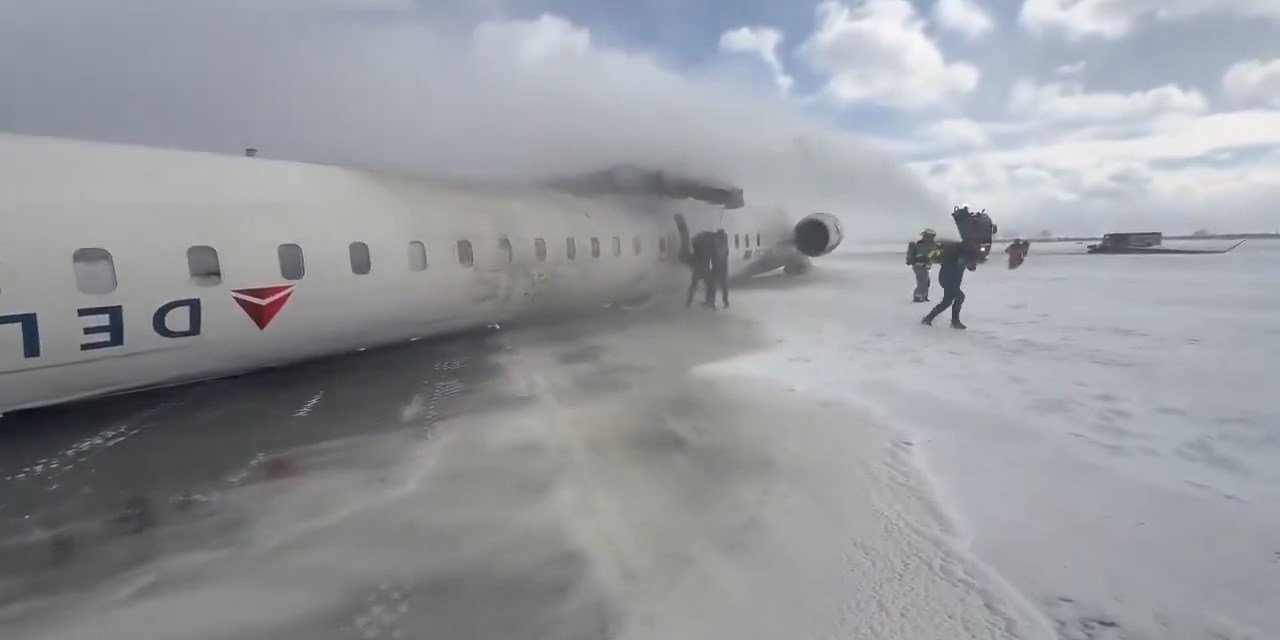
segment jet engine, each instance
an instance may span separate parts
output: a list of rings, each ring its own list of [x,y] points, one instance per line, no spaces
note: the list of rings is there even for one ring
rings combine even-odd
[[[825,213],[813,213],[800,220],[794,227],[794,240],[797,250],[806,257],[819,257],[829,253],[839,246],[843,238],[843,232],[839,221],[835,216]]]

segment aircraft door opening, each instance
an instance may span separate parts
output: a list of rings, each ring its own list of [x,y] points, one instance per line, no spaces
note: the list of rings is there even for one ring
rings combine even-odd
[[[686,220],[682,214],[676,213],[674,217],[679,236],[678,253],[677,253],[679,261],[684,264],[689,264],[691,261],[690,236]]]

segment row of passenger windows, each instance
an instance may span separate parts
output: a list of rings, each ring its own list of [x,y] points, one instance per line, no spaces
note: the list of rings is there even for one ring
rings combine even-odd
[[[118,287],[113,259],[109,251],[101,248],[82,248],[74,252],[73,261],[78,290],[87,294],[104,294],[113,292]],[[186,250],[190,279],[199,286],[213,286],[221,283],[222,277],[218,253],[212,246],[191,246]],[[302,248],[295,243],[278,245],[277,254],[281,277],[288,280],[301,280],[305,274],[305,262]],[[369,247],[365,242],[351,242],[348,248],[351,271],[357,275],[366,275],[372,271],[372,259]],[[426,248],[422,241],[410,241],[407,246],[408,269],[415,272],[425,271],[428,267]],[[456,243],[456,253],[460,266],[469,267],[474,266],[475,254],[471,241],[461,240]],[[508,264],[514,260],[514,250],[509,239],[503,238],[498,243],[499,254]],[[539,262],[548,260],[548,246],[544,238],[535,238],[534,243],[534,255]],[[570,260],[577,259],[577,240],[571,237],[565,239],[565,256]],[[622,238],[613,236],[610,243],[610,252],[615,258],[622,255]],[[601,240],[593,236],[590,240],[591,257],[601,257]],[[751,248],[751,235],[734,235],[734,247],[740,249],[740,241]],[[642,237],[634,236],[631,243],[633,255],[642,254]],[[667,237],[658,237],[659,253],[665,255],[667,251]],[[761,245],[761,234],[755,234],[756,247]]]

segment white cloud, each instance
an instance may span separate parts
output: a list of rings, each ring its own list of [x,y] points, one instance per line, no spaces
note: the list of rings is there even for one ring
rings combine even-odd
[[[1275,0],[1024,0],[1018,20],[1028,30],[1036,34],[1056,32],[1074,40],[1090,37],[1117,39],[1128,35],[1140,22],[1148,20],[1170,21],[1183,20],[1209,14],[1229,15],[1241,18],[1261,18],[1280,21],[1280,3]]]
[[[937,45],[924,31],[925,24],[908,0],[859,0],[851,6],[833,0],[829,0],[818,5],[819,26],[799,50],[814,69],[830,77],[823,92],[826,97],[839,103],[869,102],[910,109],[927,107],[971,93],[979,82],[979,70],[969,63],[948,63]]]
[[[913,167],[952,200],[968,200],[985,207],[1008,229],[1046,226],[1069,233],[1100,233],[1125,224],[1151,224],[1158,228],[1189,231],[1200,226],[1234,230],[1274,229],[1280,222],[1272,203],[1280,194],[1280,111],[1259,110],[1181,117],[1158,122],[1144,135],[1120,139],[1091,139],[1063,140],[1014,148],[994,149],[918,162]],[[1261,146],[1274,149],[1269,155],[1247,163],[1237,156]]]
[[[977,4],[972,0],[939,0],[935,6],[935,18],[941,27],[961,33],[972,39],[976,39],[992,31],[995,26],[994,22],[988,14]]]
[[[794,82],[792,77],[787,74],[777,52],[783,40],[783,34],[777,29],[766,27],[741,27],[722,34],[719,43],[720,50],[725,52],[750,54],[758,57],[768,65],[774,76],[774,80],[782,94],[788,94]]]
[[[1087,64],[1085,60],[1081,60],[1073,63],[1065,64],[1058,66],[1055,70],[1055,74],[1062,76],[1079,76],[1085,71]]]
[[[1023,163],[1033,159],[1037,164],[1075,170],[1090,167],[1100,159],[1142,161],[1192,161],[1226,150],[1264,145],[1280,146],[1280,111],[1259,110],[1230,112],[1191,117],[1169,119],[1153,125],[1146,135],[1115,139],[1069,140],[1011,151],[992,151],[986,157],[1006,162]]]
[[[1280,194],[1280,166],[1255,166],[1244,170],[1200,167],[1158,170],[1142,164],[1100,163],[1079,172],[1052,171],[1035,165],[1006,166],[961,159],[933,175],[936,184],[944,184],[955,201],[966,200],[977,206],[986,207],[1007,234],[1027,234],[1046,228],[1064,234],[1098,234],[1130,228],[1151,228],[1173,233],[1209,228],[1220,231],[1273,231],[1280,227],[1273,203]]]
[[[539,65],[583,57],[594,51],[590,30],[579,27],[560,17],[544,13],[537,19],[525,21],[499,21],[482,23],[475,29],[472,40],[477,51],[487,54],[498,54],[507,56],[521,64]]]
[[[1222,82],[1226,96],[1236,102],[1262,104],[1275,108],[1280,108],[1280,58],[1269,61],[1254,60],[1241,62],[1231,66],[1225,73]]]
[[[976,148],[983,147],[989,144],[989,137],[984,127],[978,123],[968,119],[958,118],[951,118],[938,121],[924,127],[918,133],[916,137],[925,143],[937,147],[962,148]]]
[[[1039,84],[1027,79],[1016,81],[1011,93],[1009,109],[1012,114],[1045,122],[1099,122],[1146,119],[1182,114],[1200,114],[1209,110],[1208,100],[1197,91],[1183,89],[1175,85],[1167,85],[1149,90],[1130,93],[1098,92],[1086,92],[1082,84],[1066,82]]]

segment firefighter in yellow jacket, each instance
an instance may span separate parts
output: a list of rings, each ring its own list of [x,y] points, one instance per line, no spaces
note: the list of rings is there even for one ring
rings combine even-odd
[[[929,300],[931,262],[937,261],[939,245],[936,241],[936,232],[932,229],[925,229],[922,233],[920,239],[909,243],[907,248],[906,263],[913,269],[916,279],[916,286],[913,292],[913,302],[925,302]]]

